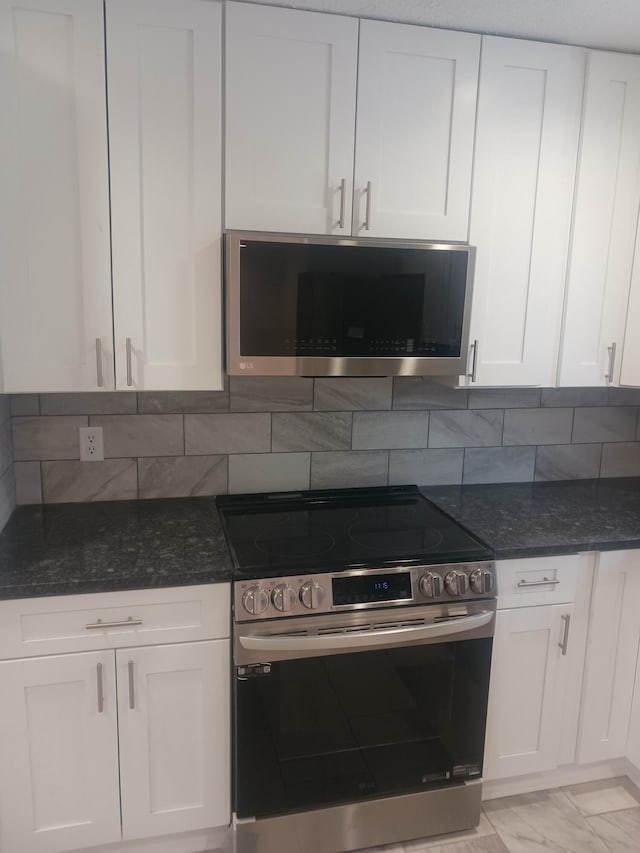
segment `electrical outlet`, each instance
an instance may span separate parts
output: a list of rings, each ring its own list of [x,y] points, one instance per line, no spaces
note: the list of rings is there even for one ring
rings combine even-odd
[[[98,426],[92,427],[79,427],[79,434],[80,461],[91,462],[104,461],[103,434],[103,428]]]

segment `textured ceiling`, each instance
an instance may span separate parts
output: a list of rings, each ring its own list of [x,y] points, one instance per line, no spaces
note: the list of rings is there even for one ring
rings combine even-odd
[[[640,53],[640,0],[288,0],[256,0],[275,5],[427,25],[439,27],[573,44],[599,48]]]

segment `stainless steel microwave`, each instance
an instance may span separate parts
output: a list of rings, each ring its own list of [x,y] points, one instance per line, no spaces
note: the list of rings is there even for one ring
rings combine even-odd
[[[354,239],[229,231],[225,238],[226,342],[228,374],[235,375],[278,376],[325,376],[454,375],[465,374],[475,250],[470,245]]]

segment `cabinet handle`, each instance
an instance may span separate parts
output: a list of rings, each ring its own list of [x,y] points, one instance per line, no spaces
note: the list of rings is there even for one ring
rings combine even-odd
[[[517,587],[523,588],[526,587],[535,587],[549,585],[555,585],[561,582],[559,579],[549,579],[545,577],[542,581],[531,581],[521,580],[517,583]]]
[[[132,349],[131,338],[127,337],[125,342],[126,346],[126,383],[129,388],[133,385],[132,370]]]
[[[466,375],[471,378],[472,383],[476,381],[477,356],[478,348],[478,341],[476,338],[470,346],[470,350],[472,354],[471,371]]]
[[[84,628],[88,630],[95,629],[104,629],[120,627],[127,627],[131,626],[142,625],[142,620],[130,617],[126,620],[109,622],[103,622],[100,618],[94,623],[86,624]]]
[[[340,229],[344,229],[345,225],[345,217],[346,195],[346,179],[342,178],[340,185],[340,209],[339,220],[338,225]]]
[[[371,198],[372,186],[371,181],[368,181],[366,185],[366,200],[365,215],[364,230],[369,231],[371,227]]]
[[[96,338],[96,357],[97,379],[97,386],[101,388],[103,387],[103,376],[102,353],[102,343],[101,338]]]
[[[103,713],[104,709],[103,677],[103,664],[98,662],[97,667],[97,701],[98,713]]]
[[[570,623],[570,614],[562,614],[561,618],[564,622],[563,636],[561,642],[558,643],[558,647],[561,648],[563,656],[566,656],[568,643]]]
[[[604,377],[609,383],[613,382],[614,367],[615,363],[616,351],[616,342],[612,342],[612,344],[607,348],[608,352],[608,371]]]
[[[135,696],[134,673],[134,663],[131,659],[128,662],[128,677],[129,699],[129,707],[132,711],[135,707]]]

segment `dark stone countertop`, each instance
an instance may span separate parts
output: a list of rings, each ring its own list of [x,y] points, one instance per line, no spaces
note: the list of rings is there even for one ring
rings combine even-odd
[[[497,559],[566,554],[589,550],[610,550],[640,548],[640,477],[595,480],[561,481],[540,483],[423,487],[422,493],[494,548]]]
[[[0,599],[149,588],[231,581],[232,565],[220,524],[214,498],[194,498],[17,507],[0,536]]]

